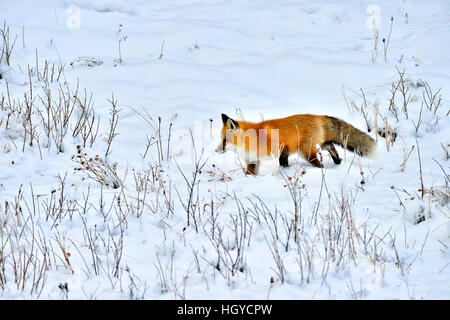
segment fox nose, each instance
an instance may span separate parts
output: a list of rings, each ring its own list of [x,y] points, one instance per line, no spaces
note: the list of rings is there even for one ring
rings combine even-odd
[[[221,144],[215,149],[215,153],[216,152],[220,154],[225,152],[225,149],[223,145]]]

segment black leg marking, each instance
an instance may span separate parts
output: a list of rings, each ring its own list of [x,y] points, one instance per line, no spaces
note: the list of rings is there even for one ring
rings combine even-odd
[[[331,144],[326,144],[322,146],[322,149],[327,150],[330,154],[334,163],[338,165],[339,164],[341,163],[342,159],[340,158],[338,153],[333,144],[329,143]]]
[[[323,168],[323,165],[321,161],[316,158],[312,158],[314,159],[310,159],[307,161],[315,167]]]
[[[252,175],[256,175],[257,165],[256,163],[249,163],[248,165],[247,163],[246,173]]]
[[[284,167],[288,167],[289,165],[288,159],[289,155],[289,152],[287,147],[284,147],[282,151],[279,158],[279,162],[280,166]]]

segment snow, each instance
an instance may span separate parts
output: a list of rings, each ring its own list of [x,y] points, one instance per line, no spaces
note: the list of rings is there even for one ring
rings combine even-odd
[[[5,299],[450,299],[450,217],[448,187],[450,121],[448,112],[450,103],[449,3],[445,1],[297,1],[293,0],[273,1],[153,1],[85,0],[36,2],[24,1],[0,4],[0,20],[10,27],[11,43],[17,35],[9,66],[4,59],[0,65],[0,217],[0,298]],[[222,112],[237,120],[257,121],[304,113],[324,114],[337,117],[367,132],[366,120],[361,112],[350,106],[352,99],[359,109],[364,102],[360,88],[365,93],[369,123],[374,127],[374,105],[378,106],[377,128],[384,128],[383,116],[398,135],[391,146],[379,135],[375,158],[360,158],[338,146],[343,163],[336,167],[325,154],[325,169],[314,168],[302,159],[290,158],[291,168],[278,168],[276,161],[265,160],[260,176],[245,176],[235,153],[216,154]],[[77,104],[60,147],[45,135],[43,117],[46,89],[56,104],[62,91],[75,95],[78,83],[78,99],[92,93],[93,109],[100,124],[95,142],[77,150],[83,142],[80,136],[71,136],[82,107]],[[85,152],[88,159],[97,155],[108,166],[117,165],[117,178],[110,171],[105,179],[120,179],[118,189],[89,178],[74,157]],[[26,115],[15,111],[12,115],[10,105],[25,107],[24,93],[30,98],[30,77],[35,98],[32,119],[40,138],[31,147],[28,132],[24,142]],[[402,110],[403,96],[397,91],[398,121],[389,108],[390,90],[402,71],[411,97],[407,115]],[[119,119],[110,154],[105,158],[111,115],[111,100],[117,100]],[[442,100],[436,113],[422,105],[425,81]],[[300,203],[297,242],[292,228],[295,208],[289,189],[292,185]],[[54,82],[43,76],[46,61],[55,65]],[[375,52],[375,31],[367,26],[372,19],[379,24],[379,41]],[[196,158],[202,166],[191,189]],[[187,224],[186,205],[196,211]],[[154,132],[160,127],[162,152],[158,153],[159,137]],[[386,60],[382,38],[389,39]],[[59,65],[65,66],[57,82]],[[147,138],[154,143],[146,150]],[[138,188],[137,181],[148,181]]]

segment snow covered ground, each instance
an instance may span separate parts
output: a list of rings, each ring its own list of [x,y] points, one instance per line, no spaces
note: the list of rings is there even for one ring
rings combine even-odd
[[[446,1],[416,1],[197,0],[151,1],[100,0],[44,1],[0,2],[0,16],[3,54],[0,59],[0,295],[3,299],[439,299],[450,299],[450,212],[449,208],[450,82],[450,3]],[[337,148],[344,162],[337,167],[325,154],[325,169],[312,167],[302,159],[291,158],[292,167],[278,170],[276,161],[266,161],[259,176],[246,176],[235,153],[215,154],[223,112],[239,120],[257,121],[302,113],[327,114],[347,121],[378,140],[375,159],[361,158]]]

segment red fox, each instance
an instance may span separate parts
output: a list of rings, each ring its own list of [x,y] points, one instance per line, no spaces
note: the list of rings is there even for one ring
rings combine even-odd
[[[318,147],[329,152],[334,163],[340,164],[341,160],[333,144],[340,145],[348,150],[363,156],[371,156],[375,151],[376,144],[374,140],[366,134],[347,123],[339,119],[330,116],[306,114],[296,115],[280,119],[269,120],[255,123],[234,120],[222,113],[223,127],[221,133],[221,142],[215,152],[223,153],[228,149],[233,149],[245,159],[247,173],[256,175],[261,158],[276,155],[279,159],[279,164],[284,167],[289,166],[288,160],[289,154],[299,153],[311,164],[316,167],[323,167],[322,161],[317,157]]]

